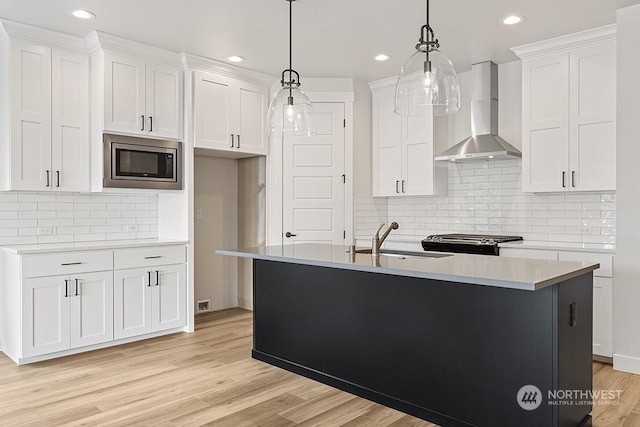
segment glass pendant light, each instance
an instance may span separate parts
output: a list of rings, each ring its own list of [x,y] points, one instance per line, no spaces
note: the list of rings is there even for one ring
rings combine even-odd
[[[283,71],[281,80],[282,88],[270,104],[267,118],[268,136],[277,136],[289,132],[297,136],[314,136],[316,131],[315,120],[312,105],[309,99],[300,88],[300,78],[298,73],[292,69],[292,2],[297,0],[285,0],[289,2],[289,68]]]
[[[460,102],[459,83],[452,63],[439,49],[439,40],[435,38],[434,32],[429,23],[429,0],[426,0],[426,25],[421,27],[421,35],[414,54],[407,61],[403,66],[396,85],[395,102],[395,113],[406,116],[427,116],[432,110],[434,115],[443,115],[455,113],[460,110]]]

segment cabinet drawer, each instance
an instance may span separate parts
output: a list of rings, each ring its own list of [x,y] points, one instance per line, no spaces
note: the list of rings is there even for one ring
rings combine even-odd
[[[62,275],[89,272],[105,271],[113,269],[113,251],[109,250],[103,251],[79,251],[44,254],[24,255],[22,258],[22,278]]]
[[[559,260],[587,262],[596,262],[600,264],[600,268],[594,271],[594,276],[601,277],[613,277],[613,254],[607,254],[583,252],[559,252]]]
[[[162,265],[186,263],[186,251],[184,245],[173,245],[171,246],[164,246],[122,249],[115,250],[114,261],[114,269],[118,269],[135,268]]]

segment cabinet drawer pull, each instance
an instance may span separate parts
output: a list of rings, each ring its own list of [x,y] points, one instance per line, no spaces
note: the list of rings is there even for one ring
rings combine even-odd
[[[238,148],[239,150],[240,146],[240,135],[238,134],[236,139],[237,141],[236,148]]]
[[[562,171],[562,187],[565,188],[566,188],[565,178],[566,176],[566,172],[564,171]]]
[[[158,259],[163,257],[161,256],[146,256],[143,258],[148,259]]]
[[[574,189],[576,187],[575,178],[575,171],[572,171],[571,174],[571,184]]]
[[[396,193],[397,193],[401,192],[399,190],[399,181],[396,181],[395,187],[396,191]]]
[[[141,117],[141,122],[142,124],[141,131],[144,131],[145,129],[145,116],[143,115],[139,116]]]
[[[67,266],[80,265],[84,263],[80,262],[73,262],[71,263],[62,263],[61,266]]]
[[[156,275],[156,282],[155,286],[159,286],[159,271],[157,270],[155,271]]]
[[[149,132],[152,132],[153,130],[153,119],[151,115],[149,118],[150,123],[150,127]]]
[[[230,146],[232,149],[234,146],[234,139],[235,135],[234,134],[230,134],[231,139]]]
[[[56,187],[60,188],[60,171],[56,171],[56,176],[57,180]]]
[[[50,177],[49,175],[50,171],[48,170],[46,170],[46,187],[50,187]]]
[[[78,296],[79,295],[78,291],[79,283],[79,279],[76,278],[75,281],[75,296]]]
[[[151,271],[148,271],[148,285],[146,286],[151,287]]]
[[[68,280],[65,279],[65,298],[68,297]]]

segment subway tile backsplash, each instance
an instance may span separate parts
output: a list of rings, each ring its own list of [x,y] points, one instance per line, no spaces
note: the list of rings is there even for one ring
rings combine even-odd
[[[0,194],[0,245],[21,244],[73,242],[130,239],[157,238],[157,194],[92,194],[70,193],[63,194],[10,192]]]
[[[393,197],[385,198],[355,197],[355,224],[356,236],[371,236],[380,222],[397,221],[401,227],[394,234],[421,239],[430,234],[452,232],[520,235],[529,240],[558,242],[595,243],[615,244],[616,216],[615,192],[577,192],[533,194],[521,192],[521,160],[507,160],[449,165],[449,189],[447,197]]]

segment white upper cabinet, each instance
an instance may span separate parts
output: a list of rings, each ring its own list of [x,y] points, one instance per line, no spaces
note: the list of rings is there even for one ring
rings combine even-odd
[[[194,71],[194,128],[195,134],[194,147],[199,148],[254,154],[267,154],[268,150],[265,123],[268,98],[268,90],[266,86],[212,73],[200,71]]]
[[[135,56],[112,52],[107,50],[104,55],[104,131],[176,139],[182,138],[183,72],[181,68],[146,60]]]
[[[4,134],[9,143],[4,146],[3,169],[1,186],[3,190],[66,191],[88,191],[90,186],[89,177],[89,159],[90,145],[89,122],[89,55],[69,50],[54,48],[14,38],[6,38],[1,47],[3,69],[0,75],[1,84],[0,97],[9,97],[5,104],[11,109],[0,118],[3,122],[1,128],[7,130]]]
[[[522,58],[523,82],[523,192],[594,191],[615,190],[615,120],[616,86],[615,27],[609,26],[552,40],[512,49]]]
[[[372,159],[373,196],[399,196],[444,194],[447,183],[446,167],[434,167],[434,134],[433,117],[402,117],[394,112],[395,88],[392,81],[386,84],[372,83],[373,147]]]

